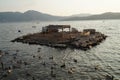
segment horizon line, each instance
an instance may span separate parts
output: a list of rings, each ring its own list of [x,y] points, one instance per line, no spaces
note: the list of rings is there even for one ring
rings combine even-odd
[[[45,14],[56,16],[66,17],[69,16],[78,15],[76,14],[68,15],[64,15],[64,16],[52,14],[46,12],[36,11],[38,10],[34,10],[30,9],[32,10],[20,11],[0,11],[0,13],[3,12],[17,12],[24,13],[28,11],[35,11]],[[115,12],[117,11],[113,12],[115,11],[111,12],[113,11],[106,11],[108,12],[95,13],[87,13],[89,12],[83,13],[77,13],[80,14],[84,14],[97,15],[107,13],[120,13],[120,12]]]

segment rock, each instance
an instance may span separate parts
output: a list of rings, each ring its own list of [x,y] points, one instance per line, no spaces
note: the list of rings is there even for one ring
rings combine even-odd
[[[24,62],[21,60],[17,60],[17,64],[22,64]]]
[[[6,72],[5,75],[4,73],[2,77],[7,77],[8,75]]]
[[[19,50],[16,50],[16,52],[19,52]]]
[[[14,60],[18,58],[16,57],[15,55],[13,58]]]
[[[35,77],[32,77],[32,80],[36,80]]]
[[[104,80],[114,80],[114,76],[106,75],[106,79]]]
[[[31,76],[31,74],[27,72],[26,75],[27,76]]]
[[[7,52],[5,52],[5,54],[10,54]]]
[[[70,25],[66,27],[66,25],[50,25],[45,27],[50,29],[46,29],[45,29],[45,33],[44,31],[39,33],[30,34],[23,36],[17,38],[11,41],[14,42],[20,42],[24,43],[33,44],[44,45],[56,48],[64,49],[68,47],[73,48],[75,48],[85,50],[91,49],[93,47],[97,45],[105,39],[106,39],[107,36],[99,32],[95,32],[97,31],[94,29],[84,29],[83,32],[75,31],[77,32],[70,32],[72,31],[66,32],[58,32],[59,30],[57,29],[69,28],[70,31]],[[41,47],[40,49],[39,47],[37,52],[40,52]],[[58,31],[53,31],[56,30]],[[22,37],[22,39],[20,38]],[[47,33],[46,31],[47,30]]]

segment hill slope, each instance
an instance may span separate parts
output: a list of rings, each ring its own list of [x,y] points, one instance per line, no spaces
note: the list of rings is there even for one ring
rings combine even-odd
[[[17,12],[0,12],[0,22],[14,22],[27,21],[51,21],[63,19],[63,17],[50,15],[49,14],[45,14],[37,11],[30,10],[23,13]]]
[[[72,17],[64,19],[63,20],[63,21],[67,21],[78,20],[96,20],[109,19],[120,19],[120,13],[116,13],[109,12],[105,13],[97,15],[93,15],[85,17]]]
[[[120,13],[115,13],[109,12],[97,15],[85,14],[79,14],[65,17],[64,15],[64,17],[60,16],[55,16],[47,14],[32,10],[29,10],[23,13],[19,12],[0,12],[0,22],[16,22],[31,21],[59,21],[57,20],[66,21],[83,20],[98,20],[113,19],[120,19]]]

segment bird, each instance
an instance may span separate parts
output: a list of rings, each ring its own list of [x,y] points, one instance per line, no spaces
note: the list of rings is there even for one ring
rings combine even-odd
[[[28,63],[24,61],[24,65],[28,65]]]
[[[31,76],[31,74],[27,72],[26,71],[26,76]]]
[[[50,57],[48,58],[53,60],[53,56]]]
[[[4,69],[4,64],[5,63],[1,62],[2,69]]]
[[[9,75],[12,71],[12,70],[11,66],[9,66],[7,71]]]
[[[35,80],[35,77],[32,77],[32,80]]]
[[[56,77],[56,75],[53,71],[52,69],[51,71],[51,77]]]
[[[43,57],[40,56],[37,58],[41,59]]]
[[[0,50],[0,57],[4,56],[3,55],[3,54]]]
[[[33,58],[35,58],[35,55],[33,55]]]
[[[21,32],[21,30],[18,30],[18,32]]]
[[[73,59],[74,62],[77,63],[77,59]]]
[[[43,62],[42,65],[46,66],[46,64],[47,63]]]
[[[60,67],[63,68],[67,67],[66,66],[64,62]]]
[[[40,49],[39,47],[37,52],[40,52],[41,48]]]
[[[75,67],[73,67],[69,69],[68,72],[68,73],[73,74],[75,71]]]

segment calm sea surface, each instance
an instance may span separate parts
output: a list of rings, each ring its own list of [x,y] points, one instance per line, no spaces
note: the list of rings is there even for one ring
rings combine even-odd
[[[58,22],[32,22],[12,23],[0,23],[0,50],[10,53],[9,54],[7,58],[5,57],[6,62],[10,60],[12,60],[13,55],[15,55],[17,50],[17,59],[20,59],[27,62],[28,63],[25,67],[23,64],[20,68],[14,69],[12,74],[7,78],[3,78],[3,80],[33,80],[33,76],[36,80],[100,80],[104,80],[106,75],[110,75],[115,77],[115,79],[120,79],[120,20],[107,20],[101,21],[103,20],[100,20],[96,21],[74,21],[62,22],[64,21]],[[9,42],[12,40],[20,36],[32,33],[40,32],[42,27],[50,24],[66,24],[76,28],[80,31],[84,30],[82,29],[92,28],[96,29],[96,30],[105,34],[109,37],[99,45],[87,51],[84,51],[76,49],[69,49],[69,48],[62,50],[44,46],[24,44],[15,42],[15,43]],[[51,68],[54,64],[53,71],[53,72],[55,76],[51,77]],[[64,62],[66,65],[64,69],[59,66],[63,65]],[[38,52],[38,48],[41,48],[40,52]],[[26,73],[32,74],[29,76],[28,74],[26,77]],[[53,60],[49,58],[53,56]],[[76,61],[78,62],[74,62],[74,59],[78,60]],[[98,70],[94,70],[97,66]],[[71,68],[74,69],[70,73]],[[36,28],[31,27],[36,25]],[[19,33],[18,30],[22,30]],[[34,54],[35,58],[32,58]],[[38,57],[42,57],[39,60]]]

